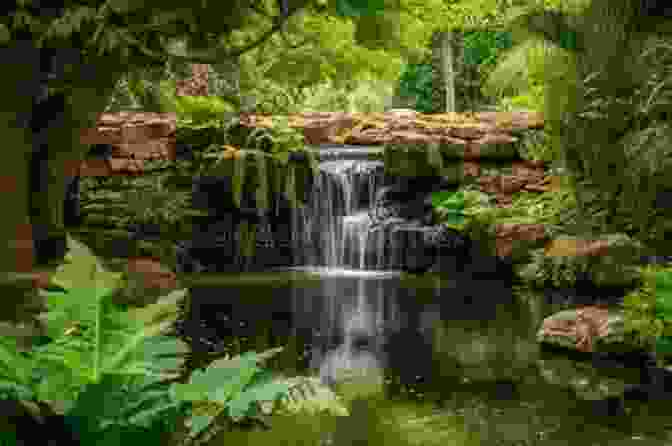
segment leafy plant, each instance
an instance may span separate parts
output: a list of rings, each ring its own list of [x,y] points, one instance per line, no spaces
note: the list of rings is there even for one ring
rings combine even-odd
[[[648,348],[655,347],[656,351],[665,355],[671,355],[670,341],[672,337],[672,290],[671,286],[672,272],[668,269],[661,269],[657,267],[647,266],[642,269],[642,282],[641,286],[627,294],[624,298],[623,305],[626,331],[630,334],[635,342],[644,347]]]
[[[551,287],[558,288],[573,287],[576,283],[577,275],[582,274],[588,274],[590,267],[590,263],[586,257],[578,257],[546,256],[543,249],[538,249],[531,252],[531,261],[522,267],[519,272],[520,276],[532,285],[539,288]]]
[[[259,415],[260,408],[257,401],[273,401],[278,399],[289,391],[290,387],[287,383],[274,381],[271,373],[260,368],[259,363],[280,352],[283,348],[279,347],[262,353],[248,352],[229,359],[225,358],[214,362],[205,371],[193,371],[188,384],[173,383],[170,389],[172,398],[176,401],[194,402],[207,401],[214,404],[209,405],[210,410],[195,416],[191,419],[190,435],[194,437],[198,435],[212,423],[216,417],[223,413],[237,421],[247,417],[254,417]]]
[[[264,150],[270,153],[275,154],[302,149],[304,145],[304,137],[301,131],[290,127],[288,117],[277,116],[273,118],[273,125],[270,129],[261,127],[253,129],[249,134],[242,148]]]
[[[442,223],[443,223],[450,227],[461,229],[465,222],[465,215],[464,211],[465,205],[465,197],[463,191],[452,192],[444,191],[433,193],[431,197],[432,203],[437,212]]]
[[[429,113],[433,112],[432,95],[432,87],[433,83],[432,74],[432,68],[431,64],[410,64],[405,66],[400,78],[397,88],[397,95],[401,98],[412,98],[415,102],[413,108],[424,113]]]
[[[215,367],[218,371],[195,372],[186,384],[171,388],[169,383],[180,376],[187,349],[178,339],[165,334],[177,316],[177,306],[187,290],[176,290],[158,303],[130,313],[112,304],[110,289],[77,289],[66,292],[47,292],[49,310],[43,318],[51,341],[26,353],[20,353],[13,337],[0,338],[0,388],[5,397],[48,402],[61,412],[83,442],[109,445],[136,440],[154,441],[172,431],[180,420],[191,415],[189,403],[199,390],[198,399],[221,403],[231,417],[238,419],[254,413],[252,408],[257,399],[272,400],[287,390],[287,386],[268,384],[268,375],[255,364],[277,352],[248,353],[236,358],[218,363]],[[192,431],[202,431],[207,425],[203,418],[195,417],[192,423]]]

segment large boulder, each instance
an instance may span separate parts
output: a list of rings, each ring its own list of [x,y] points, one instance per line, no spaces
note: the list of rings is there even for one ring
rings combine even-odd
[[[545,318],[537,334],[537,340],[541,343],[581,352],[608,352],[637,351],[637,347],[629,343],[624,324],[624,317],[621,311],[595,306],[586,306],[562,311]]]

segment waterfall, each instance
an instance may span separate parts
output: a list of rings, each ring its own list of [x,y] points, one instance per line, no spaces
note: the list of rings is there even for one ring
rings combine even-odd
[[[368,212],[383,181],[383,161],[363,159],[336,159],[332,149],[326,161],[320,162],[319,173],[309,204],[295,213],[294,228],[298,228],[292,236],[298,263],[304,265],[337,268],[348,268],[365,269],[377,266],[368,261],[375,237],[371,238],[369,233],[370,221]],[[349,156],[351,152],[346,152],[343,156]]]
[[[295,263],[316,273],[323,279],[318,292],[321,297],[316,300],[310,289],[297,288],[293,290],[294,311],[303,314],[307,329],[312,323],[314,340],[311,362],[311,367],[325,383],[333,383],[354,372],[375,378],[375,389],[382,385],[383,363],[381,357],[385,332],[399,324],[400,317],[394,295],[394,279],[399,274],[388,270],[390,255],[385,243],[391,234],[389,230],[371,230],[370,209],[374,204],[384,182],[384,163],[370,157],[376,148],[331,148],[320,150],[319,172],[309,203],[294,213],[292,241]]]

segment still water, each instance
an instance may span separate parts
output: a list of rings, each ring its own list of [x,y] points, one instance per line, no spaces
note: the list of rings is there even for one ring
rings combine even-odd
[[[213,341],[234,339],[242,351],[261,350],[282,345],[286,348],[271,366],[289,375],[302,374],[333,378],[339,366],[379,368],[384,377],[383,392],[386,410],[403,414],[397,424],[422,419],[416,425],[417,435],[408,444],[551,445],[672,445],[672,422],[670,404],[627,403],[628,415],[611,416],[589,392],[576,392],[569,384],[572,380],[599,379],[605,372],[601,371],[586,378],[580,374],[561,379],[565,371],[591,367],[558,354],[541,351],[535,340],[536,331],[543,318],[559,309],[544,302],[543,296],[514,291],[497,281],[411,279],[397,272],[355,270],[331,268],[303,268],[304,277],[281,271],[267,273],[265,281],[192,288],[193,315],[203,322],[204,335]],[[634,383],[639,377],[632,369],[610,370],[606,379]],[[359,338],[367,339],[362,345],[353,347]]]

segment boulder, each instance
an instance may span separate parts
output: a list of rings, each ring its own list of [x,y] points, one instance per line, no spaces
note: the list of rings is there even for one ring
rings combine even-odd
[[[635,346],[628,345],[624,324],[624,318],[622,312],[603,307],[593,306],[585,306],[561,311],[544,319],[537,335],[538,342],[581,352],[637,350]]]

